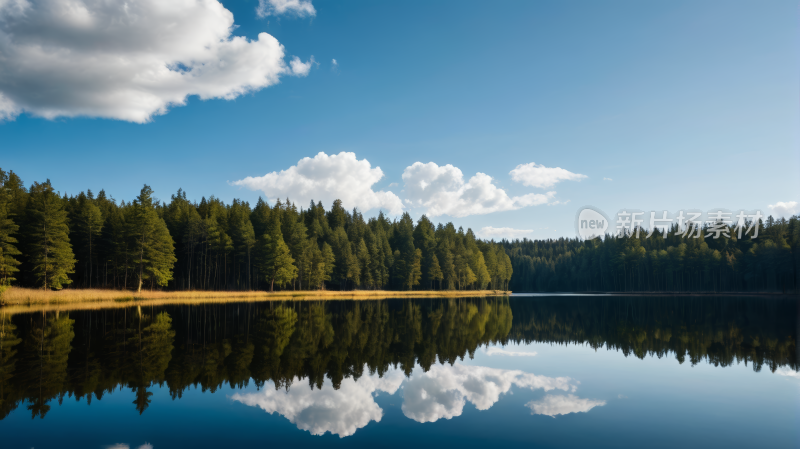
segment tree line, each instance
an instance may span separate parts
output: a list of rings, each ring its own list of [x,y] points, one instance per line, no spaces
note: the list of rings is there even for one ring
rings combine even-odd
[[[366,220],[358,210],[347,211],[337,199],[327,211],[321,203],[312,201],[305,210],[286,199],[271,206],[260,197],[255,206],[235,198],[229,205],[212,196],[193,203],[181,189],[165,203],[154,198],[152,189],[146,185],[132,202],[116,201],[102,190],[96,195],[90,190],[69,196],[56,191],[50,181],[32,183],[28,189],[13,171],[0,171],[0,284],[56,289],[68,286],[83,288],[202,290],[363,289],[506,289],[512,273],[511,261],[501,245],[477,239],[471,230],[456,229],[452,223],[434,225],[424,214],[415,224],[408,212],[392,221],[382,213]]]
[[[765,220],[747,224],[744,229],[753,228],[740,236],[737,229],[728,225],[718,234],[710,230],[717,226],[706,224],[701,228],[701,238],[683,236],[676,224],[669,230],[655,229],[648,238],[649,231],[643,229],[591,240],[570,239],[528,240],[501,241],[511,260],[514,275],[509,285],[511,291],[545,292],[565,291],[660,292],[798,292],[800,285],[798,274],[800,263],[800,217],[776,219],[770,216]]]

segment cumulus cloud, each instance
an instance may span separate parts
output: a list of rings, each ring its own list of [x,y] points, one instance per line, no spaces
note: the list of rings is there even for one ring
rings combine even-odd
[[[603,180],[606,181],[613,181],[613,179],[611,178],[604,177]]]
[[[779,217],[790,217],[798,213],[800,210],[800,208],[797,201],[791,201],[787,202],[778,202],[773,205],[767,206],[772,210],[773,214]]]
[[[480,229],[478,233],[479,236],[487,239],[498,238],[516,239],[522,237],[528,236],[534,232],[534,230],[516,229],[508,227],[497,227],[488,226]]]
[[[532,414],[539,414],[554,417],[557,415],[562,415],[571,413],[586,412],[597,406],[602,406],[606,404],[606,401],[600,400],[593,400],[581,398],[571,394],[565,395],[547,395],[540,400],[527,403],[526,406],[532,410]]]
[[[457,364],[452,366],[442,365],[433,366],[427,373],[414,373],[404,386],[404,399],[402,410],[405,416],[419,422],[433,422],[443,418],[449,419],[456,416],[460,416],[467,401],[471,402],[478,410],[486,410],[499,400],[500,395],[508,392],[512,385],[532,390],[541,389],[548,391],[557,389],[569,392],[577,388],[574,382],[568,377],[555,378],[535,375],[517,370],[507,370],[478,366],[468,366]]]
[[[357,380],[345,378],[337,391],[327,380],[321,389],[313,390],[300,385],[287,391],[274,389],[274,383],[268,382],[260,392],[234,395],[230,399],[251,406],[256,406],[269,413],[278,413],[286,418],[300,429],[308,431],[313,435],[322,435],[328,432],[344,437],[352,435],[359,429],[364,427],[372,421],[380,422],[384,412],[374,400],[373,393],[380,391],[393,394],[397,391],[404,379],[403,374],[400,370],[394,370],[387,373],[381,378],[377,375],[363,376]],[[301,384],[300,379],[294,378],[294,384]]]
[[[484,350],[485,353],[490,356],[494,355],[513,356],[526,356],[531,357],[537,355],[536,351],[529,352],[519,351],[513,351],[507,350],[500,347],[494,346]]]
[[[544,194],[529,194],[510,198],[505,191],[494,185],[491,177],[480,172],[465,182],[461,170],[449,164],[441,167],[432,162],[426,164],[416,162],[404,170],[403,177],[408,205],[426,207],[426,213],[431,216],[447,215],[458,217],[518,209],[524,207],[545,204],[553,198],[556,192],[548,192]]]
[[[313,55],[312,55],[308,62],[303,62],[299,57],[295,56],[292,59],[289,64],[293,74],[300,77],[304,77],[308,75],[312,66],[315,62]]]
[[[372,168],[366,159],[358,160],[354,152],[346,152],[330,155],[320,152],[313,158],[303,158],[297,164],[279,172],[272,172],[260,177],[249,177],[233,182],[233,185],[242,186],[255,190],[261,190],[270,199],[288,198],[302,205],[308,204],[311,200],[322,201],[327,206],[337,199],[341,199],[346,208],[356,207],[362,210],[381,208],[393,214],[401,214],[403,207],[399,197],[390,191],[373,191],[372,186],[385,176],[379,167]]]
[[[286,14],[295,15],[299,17],[312,16],[316,16],[316,11],[310,0],[260,0],[256,10],[258,17],[263,18],[271,15],[276,16]]]
[[[588,177],[584,175],[573,173],[567,170],[557,167],[553,168],[531,162],[527,164],[520,164],[510,172],[511,176],[514,181],[519,182],[526,186],[541,188],[548,188],[563,180],[571,180],[578,181]]]
[[[235,28],[233,14],[216,0],[135,0],[124,2],[111,2],[103,0],[0,0],[0,119],[11,119],[23,112],[46,118],[85,116],[109,118],[142,123],[167,112],[170,107],[184,105],[188,96],[195,95],[202,99],[230,99],[276,84],[283,75],[307,76],[308,68],[298,59],[287,65],[284,60],[284,47],[271,35],[261,32],[255,40],[231,34]]]

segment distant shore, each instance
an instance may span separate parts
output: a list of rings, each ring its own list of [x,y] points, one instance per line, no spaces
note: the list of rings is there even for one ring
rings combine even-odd
[[[134,305],[147,306],[173,304],[189,304],[305,300],[372,300],[376,299],[421,297],[425,298],[503,296],[512,293],[499,290],[435,290],[413,291],[362,290],[346,291],[281,291],[277,292],[255,291],[144,291],[138,292],[123,290],[93,289],[67,289],[59,291],[12,287],[4,293],[0,299],[0,311],[15,313],[34,311],[79,310],[90,310],[106,308],[120,308]]]
[[[515,292],[516,295],[553,296],[590,296],[594,295],[613,296],[634,296],[638,297],[647,296],[657,297],[694,296],[706,297],[713,296],[739,296],[762,297],[778,297],[799,296],[794,292],[694,292],[647,292],[619,292],[592,291],[588,292]]]

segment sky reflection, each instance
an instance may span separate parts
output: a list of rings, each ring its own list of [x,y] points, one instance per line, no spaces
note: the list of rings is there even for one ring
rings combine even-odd
[[[579,382],[567,377],[549,377],[513,370],[458,364],[452,365],[434,365],[426,373],[418,366],[409,379],[398,369],[392,369],[381,377],[376,374],[363,376],[357,380],[346,378],[337,391],[328,381],[320,388],[312,389],[296,378],[289,390],[276,389],[273,383],[267,383],[261,391],[230,396],[233,401],[260,408],[269,413],[278,413],[300,428],[318,436],[329,432],[341,438],[352,435],[372,421],[380,422],[384,412],[375,400],[376,393],[383,392],[393,395],[403,388],[402,412],[408,418],[421,423],[428,423],[460,416],[467,402],[471,403],[479,410],[488,410],[515,386],[530,391],[562,391],[569,394],[549,394],[540,399],[524,404],[535,414],[553,416],[588,411],[597,406],[605,405],[606,401],[582,398],[575,395]]]
[[[272,382],[267,382],[260,392],[234,395],[230,399],[251,406],[256,406],[269,413],[277,413],[285,417],[300,429],[308,431],[313,435],[322,435],[328,432],[343,437],[352,435],[356,430],[365,426],[371,421],[380,422],[384,412],[374,400],[374,393],[380,391],[395,395],[403,380],[403,373],[398,370],[392,370],[381,378],[377,374],[364,376],[356,380],[350,377],[343,380],[339,389],[335,390],[328,381],[319,389],[312,389],[304,385],[300,379],[294,378],[293,387],[288,390],[277,390]]]

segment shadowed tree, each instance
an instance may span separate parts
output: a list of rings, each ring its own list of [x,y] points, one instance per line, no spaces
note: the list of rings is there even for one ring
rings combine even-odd
[[[61,289],[63,285],[73,283],[68,275],[74,272],[75,260],[68,234],[67,213],[64,209],[64,200],[55,194],[49,180],[42,184],[34,182],[30,192],[29,223],[27,231],[30,246],[29,255],[32,265],[33,272],[39,286],[46,288]]]

